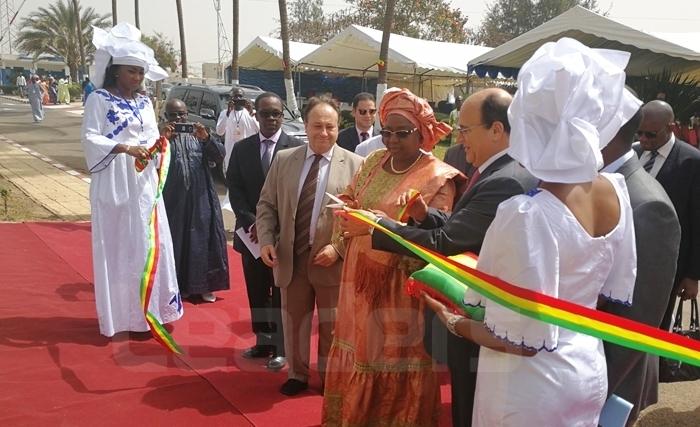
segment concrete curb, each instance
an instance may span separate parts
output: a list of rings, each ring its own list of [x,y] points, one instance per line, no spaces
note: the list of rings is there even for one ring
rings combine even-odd
[[[17,102],[26,104],[30,104],[29,103],[28,99],[24,98],[20,98],[15,96],[5,95],[0,95],[0,99]]]
[[[16,186],[29,197],[62,220],[77,221],[90,219],[89,184],[91,179],[29,148],[23,146],[5,137],[0,134],[0,174]]]

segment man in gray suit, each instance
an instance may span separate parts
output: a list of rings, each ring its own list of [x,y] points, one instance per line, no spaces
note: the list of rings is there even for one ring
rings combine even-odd
[[[633,213],[637,253],[637,272],[632,307],[621,304],[606,304],[599,308],[607,312],[656,327],[660,326],[673,287],[681,234],[680,225],[672,203],[662,186],[646,172],[632,149],[635,134],[642,120],[643,113],[640,109],[618,132],[614,139],[602,150],[605,166],[602,172],[617,172],[625,177]],[[616,394],[634,405],[627,424],[632,427],[642,409],[658,401],[658,357],[604,342],[608,375],[608,395]]]
[[[502,89],[485,89],[474,94],[465,101],[460,109],[458,142],[465,146],[466,160],[476,168],[465,193],[456,204],[451,215],[427,207],[420,197],[411,212],[412,225],[403,226],[389,219],[381,218],[380,223],[404,238],[432,250],[448,256],[468,252],[479,253],[486,231],[494,218],[499,204],[513,196],[526,193],[535,187],[538,181],[507,154],[510,130],[507,112],[513,97]],[[452,403],[452,418],[454,426],[471,426],[479,347],[470,341],[449,334],[447,345],[448,364],[451,375]],[[372,239],[373,248],[413,256],[407,250],[382,233],[374,232]]]
[[[341,238],[331,242],[334,220],[333,211],[325,207],[331,202],[325,193],[338,194],[345,190],[362,163],[362,158],[336,145],[338,130],[339,112],[331,100],[311,98],[304,114],[304,120],[309,141],[307,145],[280,152],[272,163],[257,204],[256,229],[261,248],[261,260],[274,270],[275,285],[281,289],[285,350],[289,365],[288,378],[279,391],[291,397],[308,388],[311,323],[315,306],[318,310],[319,324],[318,367],[322,383],[325,375],[325,363],[331,344],[340,284],[344,246]]]

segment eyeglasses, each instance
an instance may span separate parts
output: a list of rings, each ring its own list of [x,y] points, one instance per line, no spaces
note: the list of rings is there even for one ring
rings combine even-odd
[[[373,115],[375,114],[377,110],[375,109],[359,109],[357,110],[360,115],[365,115],[370,114],[368,115]]]
[[[168,112],[167,111],[166,116],[171,117],[186,117],[188,114],[188,112],[178,111],[180,112]]]
[[[471,132],[474,129],[479,127],[486,126],[485,124],[481,123],[477,124],[466,126],[457,125],[456,131],[460,133],[461,134],[467,134]]]
[[[379,132],[383,139],[389,139],[393,135],[400,139],[404,139],[418,130],[417,128],[414,128],[410,130],[402,130],[392,131],[384,129],[380,130],[380,132]]]
[[[265,118],[273,118],[277,119],[283,116],[283,112],[281,111],[258,111],[257,113],[260,117]]]
[[[638,137],[642,137],[643,136],[647,138],[648,139],[653,139],[657,137],[659,133],[663,130],[663,128],[658,131],[652,132],[653,131],[648,131],[638,130],[636,133]]]

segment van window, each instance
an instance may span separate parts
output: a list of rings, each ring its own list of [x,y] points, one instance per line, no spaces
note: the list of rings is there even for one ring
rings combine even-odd
[[[190,89],[185,96],[183,101],[187,107],[188,113],[197,115],[199,114],[199,110],[198,106],[202,97],[202,92],[198,90],[194,90]]]
[[[200,110],[205,108],[213,110],[218,116],[220,108],[217,96],[211,93],[204,93],[201,103]]]

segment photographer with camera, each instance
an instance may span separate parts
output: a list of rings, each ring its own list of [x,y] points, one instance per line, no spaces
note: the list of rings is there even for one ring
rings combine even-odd
[[[233,145],[237,142],[250,136],[258,133],[259,129],[258,123],[252,114],[250,102],[244,98],[243,90],[240,88],[234,88],[231,92],[227,110],[222,110],[218,119],[216,127],[216,131],[219,136],[224,136],[225,153],[224,164],[224,174],[228,165]]]
[[[171,156],[168,177],[163,192],[163,196],[173,243],[178,284],[183,298],[199,294],[205,302],[213,302],[217,299],[212,292],[229,289],[228,264],[225,233],[221,209],[210,169],[210,163],[220,165],[224,157],[224,147],[216,136],[211,136],[205,127],[199,123],[187,123],[188,114],[186,106],[181,100],[174,98],[165,103],[165,121],[159,126],[160,134],[168,139],[171,145]]]

